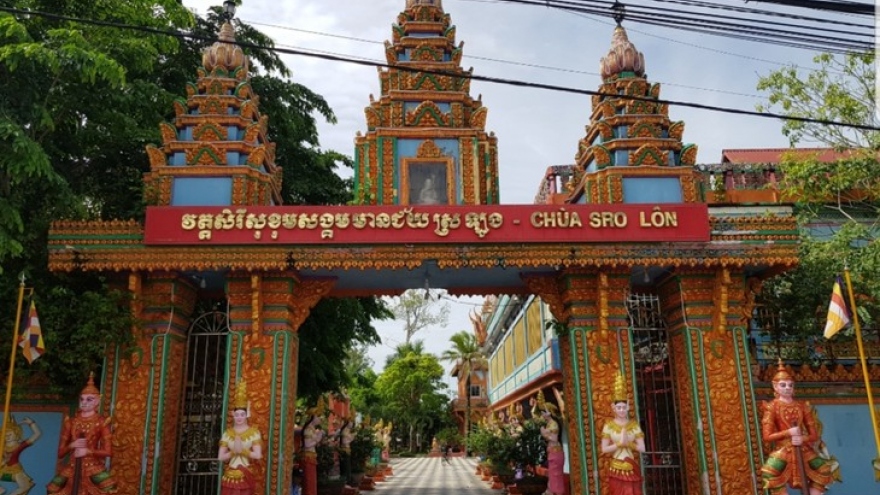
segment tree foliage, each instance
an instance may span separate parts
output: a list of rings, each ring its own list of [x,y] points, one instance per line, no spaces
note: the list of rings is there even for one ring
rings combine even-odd
[[[875,105],[875,87],[874,52],[850,53],[844,56],[822,53],[813,58],[819,69],[802,72],[795,66],[788,66],[760,78],[757,89],[769,92],[768,105],[760,105],[758,110],[777,111],[787,116],[864,125],[872,122]],[[794,145],[804,140],[828,146],[843,148],[868,148],[877,149],[880,144],[880,135],[876,131],[848,129],[844,127],[808,122],[788,120],[783,124],[783,132]]]
[[[399,301],[390,308],[396,319],[404,321],[405,343],[409,343],[416,333],[432,326],[445,327],[448,323],[450,309],[448,303],[439,299],[435,300],[430,289],[420,290],[406,290],[400,297]]]
[[[41,16],[17,17],[0,11],[0,90],[6,97],[0,100],[0,296],[3,314],[13,315],[19,274],[27,274],[27,286],[34,287],[48,351],[29,370],[47,375],[62,394],[78,391],[87,373],[101,365],[105,346],[130,343],[133,324],[125,294],[112,291],[116,275],[76,272],[67,275],[47,272],[47,236],[51,220],[143,219],[142,175],[150,169],[144,145],[160,143],[159,123],[174,119],[172,101],[185,93],[185,83],[195,80],[205,42]],[[290,72],[273,50],[252,51],[252,86],[260,98],[261,111],[269,115],[269,138],[277,143],[277,163],[284,169],[283,196],[286,203],[342,204],[352,197],[350,183],[335,172],[351,160],[337,152],[320,149],[315,117],[336,120],[324,98],[288,78]],[[300,374],[299,392],[311,397],[349,384],[341,360],[354,343],[374,343],[378,338],[370,320],[390,316],[379,299],[364,298],[323,301],[315,308],[300,334],[302,366],[311,372]],[[73,2],[66,0],[0,0],[0,5],[76,18],[105,20],[122,24],[186,31],[200,37],[215,37],[220,24],[219,7],[211,10],[206,18],[196,18],[176,0],[134,0],[102,2]],[[245,23],[236,23],[237,39],[271,48],[272,40]]]
[[[394,418],[395,428],[408,433],[410,450],[415,449],[415,439],[418,432],[427,442],[431,434],[442,421],[441,415],[446,414],[449,397],[445,393],[447,387],[442,381],[443,369],[434,355],[410,353],[395,360],[383,370],[376,382],[376,390],[384,405],[383,415],[387,418]]]
[[[179,41],[165,36],[128,33],[114,29],[37,16],[17,17],[0,11],[0,91],[6,96],[0,100],[0,300],[4,314],[13,315],[19,274],[27,274],[27,285],[33,289],[44,330],[47,353],[23,372],[44,373],[59,392],[79,390],[87,373],[102,362],[104,346],[129,342],[132,323],[125,296],[111,290],[108,278],[92,273],[50,274],[47,269],[47,235],[51,219],[94,219],[137,210],[139,194],[130,194],[147,162],[143,149],[145,142],[159,140],[157,124],[171,109],[172,94],[162,85],[161,76],[170,60],[159,55],[177,53]],[[58,0],[0,0],[0,5],[93,19],[110,19],[125,23],[162,28],[186,28],[192,25],[192,15],[174,0],[133,0],[125,2],[70,2]]]
[[[808,154],[789,154],[782,160],[780,189],[794,202],[801,226],[800,264],[796,269],[771,279],[765,285],[761,300],[777,318],[771,330],[779,335],[817,336],[824,325],[833,278],[847,266],[850,270],[862,322],[865,327],[875,326],[880,312],[880,246],[878,242],[880,210],[880,169],[877,159],[880,137],[876,131],[863,131],[812,123],[787,121],[782,129],[793,145],[808,141],[846,152],[842,159],[828,163]],[[864,125],[873,123],[875,89],[874,54],[820,55],[815,58],[820,69],[803,75],[794,67],[784,68],[761,78],[758,88],[769,92],[769,109],[778,109],[785,115],[825,119]]]
[[[443,352],[441,359],[458,364],[460,376],[465,376],[465,397],[466,401],[465,422],[465,428],[466,436],[470,434],[471,428],[470,420],[471,414],[471,393],[472,373],[474,369],[484,369],[487,362],[486,357],[477,341],[477,337],[472,333],[465,331],[461,331],[451,335],[450,340],[452,347]]]

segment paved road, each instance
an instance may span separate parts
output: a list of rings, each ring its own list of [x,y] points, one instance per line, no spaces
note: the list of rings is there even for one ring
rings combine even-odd
[[[475,473],[477,460],[473,458],[452,457],[449,464],[444,464],[439,456],[432,458],[408,458],[392,459],[393,476],[389,477],[386,482],[376,483],[376,490],[372,492],[360,492],[364,495],[499,495],[500,491],[491,489],[488,483],[482,481]]]

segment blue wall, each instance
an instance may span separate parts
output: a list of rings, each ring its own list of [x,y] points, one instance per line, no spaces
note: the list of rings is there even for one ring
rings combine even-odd
[[[843,482],[831,485],[828,495],[880,495],[880,483],[875,481],[871,461],[877,455],[869,411],[867,404],[857,404],[855,405],[815,405],[824,428],[822,437],[831,455],[837,458],[841,466],[841,474]]]
[[[226,177],[203,177],[181,178],[173,178],[171,206],[226,206],[232,204],[232,178]]]
[[[21,453],[20,460],[23,470],[34,480],[34,487],[30,490],[29,495],[45,495],[48,482],[54,477],[61,427],[64,416],[61,412],[15,412],[11,414],[22,428],[22,439],[30,438],[32,432],[27,425],[21,424],[24,418],[31,418],[41,430],[41,435],[34,444],[27,448]],[[16,483],[0,482],[0,487],[4,488],[8,494],[15,490]],[[0,422],[2,422],[2,415],[0,415]]]
[[[682,203],[682,198],[681,185],[680,180],[676,177],[639,177],[637,178],[623,178],[623,183],[624,203]]]

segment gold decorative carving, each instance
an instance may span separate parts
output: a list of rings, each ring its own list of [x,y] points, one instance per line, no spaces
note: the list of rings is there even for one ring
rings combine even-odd
[[[214,123],[203,123],[193,128],[193,139],[196,141],[226,141],[226,135],[221,133],[220,129]]]
[[[162,137],[163,143],[167,143],[172,142],[178,140],[177,129],[169,123],[164,122],[159,124],[160,132]]]
[[[429,139],[422,142],[418,147],[416,156],[419,158],[437,158],[444,157],[445,155],[442,149],[438,147],[434,141]]]
[[[167,157],[164,152],[160,149],[152,145],[147,145],[146,148],[150,164],[151,169],[167,166]]]
[[[695,144],[684,149],[682,153],[680,161],[681,165],[692,166],[696,164],[696,160],[698,148]]]
[[[718,331],[722,332],[726,332],[727,328],[727,320],[729,309],[729,289],[732,283],[729,269],[723,267],[716,272],[714,293],[714,297],[709,301],[714,303],[713,328]]]
[[[488,111],[485,107],[480,107],[471,114],[470,125],[476,129],[483,130],[485,129]]]

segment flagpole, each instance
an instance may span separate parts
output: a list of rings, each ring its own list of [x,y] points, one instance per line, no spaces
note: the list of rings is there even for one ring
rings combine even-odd
[[[9,368],[8,373],[4,408],[3,413],[3,423],[0,429],[0,439],[5,439],[8,422],[11,397],[11,391],[13,380],[13,376],[15,360],[17,354],[16,349],[18,342],[19,329],[21,322],[21,316],[23,301],[25,290],[25,277],[23,273],[20,278],[20,284],[18,296],[16,316],[12,342]]]
[[[852,305],[852,319],[857,341],[860,360],[867,394],[868,402],[878,456],[880,460],[880,431],[878,431],[878,425],[871,387],[867,363],[857,311],[848,267],[844,267],[844,275],[849,299]]]

